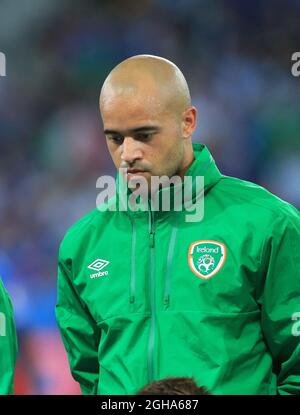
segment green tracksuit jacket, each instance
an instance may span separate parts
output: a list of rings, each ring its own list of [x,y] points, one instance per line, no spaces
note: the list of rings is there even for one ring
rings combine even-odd
[[[8,294],[4,287],[0,277],[0,395],[9,394],[13,393],[14,370],[16,361],[17,347],[17,340],[12,305]]]
[[[186,222],[184,211],[101,212],[96,209],[84,217],[68,231],[60,247],[59,262],[57,318],[74,378],[78,381],[84,394],[135,394],[140,388],[154,380],[172,376],[193,377],[199,385],[204,385],[214,394],[300,394],[300,218],[299,211],[261,187],[252,183],[221,175],[207,148],[197,143],[194,147],[195,160],[185,175],[193,177],[205,176],[204,219],[197,222]]]

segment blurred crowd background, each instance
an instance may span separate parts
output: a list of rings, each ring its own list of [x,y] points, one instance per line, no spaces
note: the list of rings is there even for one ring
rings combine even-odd
[[[136,54],[156,54],[172,60],[182,69],[190,86],[193,102],[199,111],[198,128],[193,140],[207,144],[223,173],[258,183],[300,208],[300,79],[291,75],[291,54],[300,50],[300,0],[263,0],[87,0],[0,0],[0,51],[5,53],[7,61],[6,77],[0,77],[0,273],[13,300],[19,339],[19,355],[15,380],[16,394],[77,394],[80,390],[70,376],[67,359],[55,322],[57,255],[58,246],[67,228],[75,221],[95,206],[97,194],[96,181],[101,174],[114,174],[114,169],[106,149],[98,109],[98,98],[101,85],[110,70],[123,59]]]

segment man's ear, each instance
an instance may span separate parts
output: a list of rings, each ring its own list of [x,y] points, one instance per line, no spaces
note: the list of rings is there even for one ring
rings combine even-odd
[[[193,106],[189,106],[182,114],[182,134],[184,138],[190,138],[195,130],[197,125],[197,109]]]

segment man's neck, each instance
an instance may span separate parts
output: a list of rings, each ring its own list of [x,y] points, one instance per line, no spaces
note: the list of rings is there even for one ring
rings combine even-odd
[[[185,174],[194,161],[195,159],[195,158],[192,146],[188,149],[188,151],[183,161],[181,168],[178,170],[177,175],[181,177],[181,179],[184,179]]]

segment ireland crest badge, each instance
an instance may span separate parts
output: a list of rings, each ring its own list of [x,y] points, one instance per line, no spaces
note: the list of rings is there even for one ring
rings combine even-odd
[[[189,248],[188,255],[188,262],[191,269],[195,275],[203,279],[207,280],[218,272],[219,272],[225,262],[226,256],[226,246],[222,243],[212,240],[201,240],[191,243]]]

